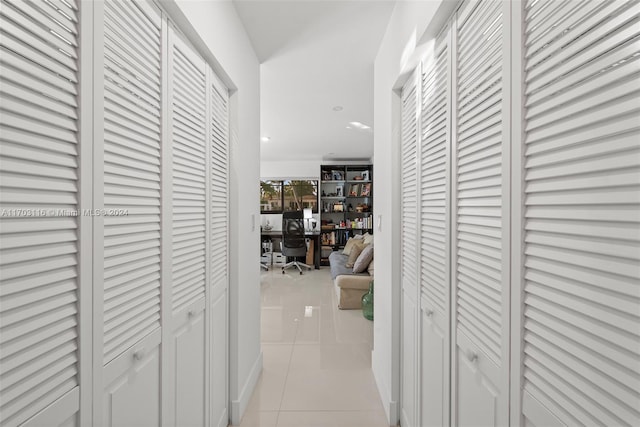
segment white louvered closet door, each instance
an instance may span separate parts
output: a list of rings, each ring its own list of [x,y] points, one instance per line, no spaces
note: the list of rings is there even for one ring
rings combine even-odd
[[[228,227],[229,169],[229,100],[228,91],[212,72],[211,84],[209,89],[211,110],[211,114],[209,118],[210,130],[210,170],[211,200],[210,211],[211,232],[210,236],[211,240],[211,274],[210,283],[214,290],[213,295],[214,299],[226,290],[228,278]]]
[[[407,426],[415,426],[417,422],[417,377],[418,327],[417,323],[418,309],[418,235],[418,185],[418,89],[419,67],[409,79],[402,90],[401,167],[401,271],[402,297],[402,343],[401,354],[402,361],[401,384],[401,424]]]
[[[420,425],[433,426],[449,424],[450,318],[450,258],[449,254],[450,228],[450,150],[451,144],[450,131],[451,65],[448,27],[436,40],[433,52],[423,64],[421,92],[420,149],[420,289],[421,348],[420,367],[421,382],[420,389]]]
[[[525,9],[525,67],[524,224],[523,413],[528,425],[640,425],[640,216],[640,49],[640,3],[631,1],[601,2],[543,2],[527,1]]]
[[[0,7],[0,127],[0,200],[1,204],[0,225],[0,425],[10,427],[28,422],[52,425],[76,425],[79,406],[79,300],[81,248],[78,211],[81,207],[79,191],[79,137],[78,8],[74,1],[52,4],[43,2],[3,1]]]
[[[509,123],[508,82],[504,81],[510,69],[505,64],[504,43],[510,39],[505,35],[505,20],[509,19],[508,2],[492,1],[481,2],[467,1],[457,12],[456,75],[456,136],[453,198],[455,205],[453,244],[454,303],[453,328],[455,347],[452,357],[454,405],[452,423],[459,425],[504,425],[508,423],[509,313],[509,209],[508,184]]]
[[[228,320],[228,278],[229,229],[228,222],[230,133],[229,122],[229,97],[227,89],[209,68],[210,75],[208,93],[210,110],[209,123],[209,177],[210,199],[209,212],[210,290],[209,302],[210,306],[211,356],[211,426],[226,427],[228,423]]]
[[[170,56],[171,77],[170,78],[172,152],[172,275],[171,279],[173,326],[174,330],[172,350],[175,358],[175,425],[204,425],[206,417],[206,343],[205,301],[206,279],[206,176],[207,153],[206,116],[207,109],[206,88],[206,62],[172,30],[170,36],[171,51]]]
[[[173,221],[172,246],[173,252],[172,285],[173,316],[188,308],[193,310],[193,304],[203,299],[205,294],[206,196],[206,63],[198,55],[177,36],[174,36],[172,46],[172,101],[171,105],[172,129],[172,217]]]
[[[160,321],[161,131],[162,80],[161,75],[161,14],[151,3],[127,1],[108,1],[96,5],[104,8],[104,159],[103,169],[104,189],[104,210],[114,215],[101,217],[104,223],[103,322],[103,358],[105,366],[104,383],[103,422],[107,425],[157,425],[159,421],[159,359]],[[96,218],[96,228],[100,230],[100,218]],[[102,208],[97,198],[95,208]]]

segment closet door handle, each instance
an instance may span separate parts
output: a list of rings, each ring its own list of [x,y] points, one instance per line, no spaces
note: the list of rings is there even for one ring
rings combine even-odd
[[[133,359],[137,361],[139,361],[143,359],[145,355],[145,351],[144,348],[142,348],[135,351],[134,351],[133,355]]]
[[[473,351],[469,351],[466,355],[469,362],[474,363],[478,360],[478,355],[477,353]]]

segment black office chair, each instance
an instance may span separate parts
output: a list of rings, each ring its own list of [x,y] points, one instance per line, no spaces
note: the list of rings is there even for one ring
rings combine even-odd
[[[283,235],[282,250],[282,254],[287,257],[301,257],[306,255],[307,249],[305,237],[304,220],[302,211],[294,212],[283,212],[282,235]],[[286,264],[281,268],[284,275],[286,269],[294,265],[302,275],[302,267],[305,267],[311,271],[311,267],[294,259],[295,260]]]

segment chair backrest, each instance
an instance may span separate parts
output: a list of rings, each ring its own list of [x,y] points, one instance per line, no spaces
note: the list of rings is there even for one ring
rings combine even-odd
[[[301,211],[294,211],[292,212],[284,212],[283,215],[282,229],[283,237],[283,246],[286,248],[306,248],[305,234],[303,212]]]

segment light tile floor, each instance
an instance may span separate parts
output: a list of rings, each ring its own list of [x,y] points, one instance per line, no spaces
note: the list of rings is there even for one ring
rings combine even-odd
[[[261,327],[262,333],[263,371],[241,423],[239,427],[383,427],[388,425],[371,370],[371,358],[373,322],[364,319],[361,310],[338,310],[328,266],[299,275],[294,269],[283,275],[278,267],[261,273],[262,309]]]

